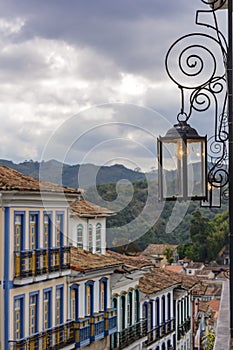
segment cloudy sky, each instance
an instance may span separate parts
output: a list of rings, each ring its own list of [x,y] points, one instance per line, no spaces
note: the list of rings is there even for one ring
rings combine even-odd
[[[198,0],[117,0],[0,0],[0,141],[1,157],[18,162],[26,160],[56,159],[70,164],[85,163],[105,164],[122,163],[133,168],[149,169],[155,166],[156,144],[157,135],[164,133],[175,121],[180,108],[180,99],[179,90],[166,74],[164,61],[166,53],[173,42],[181,36],[197,30],[195,24],[195,10],[206,7]],[[203,128],[211,123],[204,121],[203,116],[198,116],[191,125]]]

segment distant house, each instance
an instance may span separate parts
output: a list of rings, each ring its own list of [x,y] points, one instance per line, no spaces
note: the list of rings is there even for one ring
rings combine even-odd
[[[183,266],[181,265],[167,265],[165,268],[166,270],[177,273],[185,273],[185,270]]]
[[[204,263],[198,262],[189,262],[188,264],[184,266],[186,271],[186,274],[192,276],[196,275],[197,271],[199,272],[199,271],[203,270],[205,266]]]
[[[173,257],[173,261],[178,261],[178,256],[177,249],[178,245],[164,244],[149,244],[147,248],[142,252],[142,255],[146,257],[148,259],[153,263],[155,264],[164,265],[168,263],[165,252],[166,250],[166,248],[170,248],[172,251]]]
[[[201,278],[204,279],[214,279],[215,277],[215,273],[210,269],[205,268],[201,270],[197,270],[195,274],[196,276]]]

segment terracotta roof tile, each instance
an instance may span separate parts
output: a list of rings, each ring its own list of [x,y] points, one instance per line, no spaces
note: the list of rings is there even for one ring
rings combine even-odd
[[[210,307],[213,311],[218,312],[219,310],[220,304],[220,300],[216,300],[215,299],[208,301],[208,303]]]
[[[78,248],[71,246],[70,249],[70,267],[72,270],[79,271],[91,270],[96,269],[108,267],[113,267],[118,266],[122,263],[119,260],[111,256],[104,255],[98,254],[93,254],[87,251],[82,250]]]
[[[208,284],[202,283],[198,284],[192,289],[192,295],[199,296],[204,296],[206,292],[208,286],[206,285]]]
[[[195,277],[191,276],[184,275],[166,270],[167,269],[158,268],[154,268],[154,269],[144,275],[140,280],[140,285],[139,287],[142,292],[148,295],[154,293],[163,289],[177,285],[177,284],[180,285],[186,289],[190,289],[194,287],[197,283],[200,283],[200,280]]]
[[[174,250],[177,248],[177,245],[165,244],[149,244],[146,249],[142,252],[142,254],[147,256],[152,255],[162,255],[164,254],[164,250],[168,247]]]
[[[79,194],[81,190],[61,186],[49,182],[43,181],[38,181],[40,180],[25,175],[15,170],[0,164],[0,191],[20,191],[49,192],[68,193]]]
[[[187,266],[185,267],[188,269],[202,269],[204,268],[204,264],[200,262],[189,262]]]
[[[172,271],[178,273],[184,273],[184,269],[182,265],[168,265],[164,268],[167,270]]]
[[[141,255],[137,256],[128,256],[108,250],[106,254],[108,256],[112,256],[125,265],[127,265],[128,268],[136,269],[145,267],[150,266],[152,266],[151,262]]]
[[[209,308],[208,302],[204,301],[199,301],[198,308],[198,310],[203,312],[206,313],[207,313],[207,312]]]
[[[79,216],[84,216],[82,217],[89,216],[110,216],[115,214],[115,212],[110,210],[94,204],[85,200],[82,198],[76,200],[71,204],[70,208],[73,212]]]
[[[205,294],[207,296],[221,296],[222,292],[222,286],[217,283],[215,284],[207,284],[207,288]]]

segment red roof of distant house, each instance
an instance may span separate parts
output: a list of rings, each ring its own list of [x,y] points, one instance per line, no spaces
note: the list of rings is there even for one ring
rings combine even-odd
[[[182,265],[168,265],[164,268],[167,270],[172,271],[178,273],[183,273],[184,271],[184,269]]]
[[[173,252],[177,247],[179,245],[165,244],[149,244],[146,249],[142,252],[143,255],[148,256],[160,255],[164,255],[164,252],[166,248],[171,248]]]

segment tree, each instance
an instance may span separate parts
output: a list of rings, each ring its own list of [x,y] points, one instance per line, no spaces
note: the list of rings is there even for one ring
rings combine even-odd
[[[195,257],[195,260],[204,262],[209,260],[208,251],[209,253],[208,238],[208,237],[211,231],[211,227],[209,219],[203,216],[200,210],[196,210],[196,211],[192,213],[193,217],[191,221],[190,231],[190,235],[192,242],[193,245],[191,250]]]
[[[164,250],[163,254],[166,256],[166,259],[169,265],[170,264],[174,261],[173,253],[173,249],[172,251],[171,247],[166,247]]]
[[[214,345],[215,341],[215,333],[214,331],[210,331],[206,334],[207,344],[206,350],[213,350]]]

